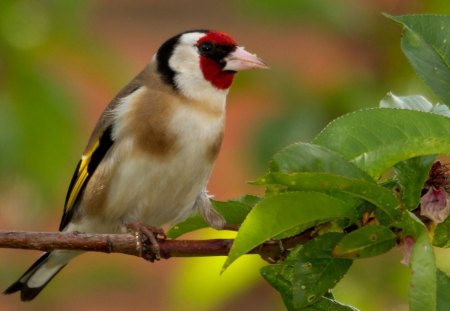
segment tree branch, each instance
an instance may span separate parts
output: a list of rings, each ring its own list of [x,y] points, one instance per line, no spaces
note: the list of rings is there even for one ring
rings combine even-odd
[[[131,234],[95,234],[71,232],[33,232],[11,231],[0,231],[0,248],[29,249],[45,251],[51,251],[56,249],[90,251],[109,253],[119,253],[146,258],[151,253],[148,239],[144,236],[142,241],[139,241],[137,237]],[[166,240],[158,239],[160,248],[161,258],[182,257],[225,256],[227,255],[233,243],[233,239],[186,240]],[[307,230],[299,235],[281,240],[273,241],[268,241],[248,253],[254,254],[260,254],[262,258],[270,262],[274,262],[285,255],[285,250],[293,247],[299,244],[303,244],[313,238],[312,234],[312,230]],[[138,245],[142,245],[141,250]]]

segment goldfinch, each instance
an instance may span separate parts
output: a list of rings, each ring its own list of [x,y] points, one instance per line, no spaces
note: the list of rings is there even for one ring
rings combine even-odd
[[[166,41],[159,49],[148,65],[127,85],[113,99],[102,114],[89,140],[86,148],[77,166],[69,187],[59,230],[67,232],[112,233],[126,232],[130,225],[142,224],[157,228],[166,224],[173,225],[198,211],[210,226],[219,229],[225,225],[224,219],[212,208],[206,190],[206,186],[222,142],[224,128],[226,97],[236,72],[253,68],[267,68],[261,59],[240,47],[230,35],[221,32],[206,30],[195,30],[181,33]],[[32,300],[70,260],[82,252],[57,250],[45,253],[14,283],[4,291],[5,295],[20,291],[22,301]]]

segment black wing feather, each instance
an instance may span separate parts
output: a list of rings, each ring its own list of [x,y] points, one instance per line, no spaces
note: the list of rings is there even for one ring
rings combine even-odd
[[[59,230],[61,231],[65,228],[72,218],[76,210],[85,188],[91,177],[113,144],[112,133],[112,125],[111,125],[105,129],[105,130],[98,140],[98,144],[96,144],[92,151],[78,162],[75,172],[73,176],[66,196],[64,212],[60,223]],[[82,163],[87,160],[84,165]]]

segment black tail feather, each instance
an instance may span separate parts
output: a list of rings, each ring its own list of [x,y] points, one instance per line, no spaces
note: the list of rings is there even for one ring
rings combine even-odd
[[[22,292],[20,296],[22,301],[29,301],[35,298],[42,290],[53,278],[64,266],[61,267],[46,283],[39,287],[29,287],[27,284],[28,281],[34,274],[48,259],[51,253],[49,252],[41,256],[18,280],[6,289],[2,294],[12,294],[19,291]]]

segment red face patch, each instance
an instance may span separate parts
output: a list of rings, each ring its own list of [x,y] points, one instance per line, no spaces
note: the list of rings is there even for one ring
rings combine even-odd
[[[236,46],[237,44],[235,40],[229,35],[225,33],[213,31],[208,33],[204,36],[198,40],[197,45],[198,45],[206,41],[208,41],[214,44],[223,45]]]
[[[228,89],[232,84],[235,73],[230,71],[222,71],[223,64],[220,60],[202,55],[200,55],[200,67],[204,76],[204,78],[213,84],[216,88],[221,89]],[[219,32],[209,32],[198,40],[197,45],[198,46],[205,42],[208,42],[214,45],[230,47],[234,48],[236,44],[235,40],[229,35],[225,33]]]
[[[223,71],[221,65],[214,60],[200,55],[200,66],[204,76],[204,78],[213,84],[216,88],[221,89],[227,89],[231,86],[235,73],[230,71]]]

